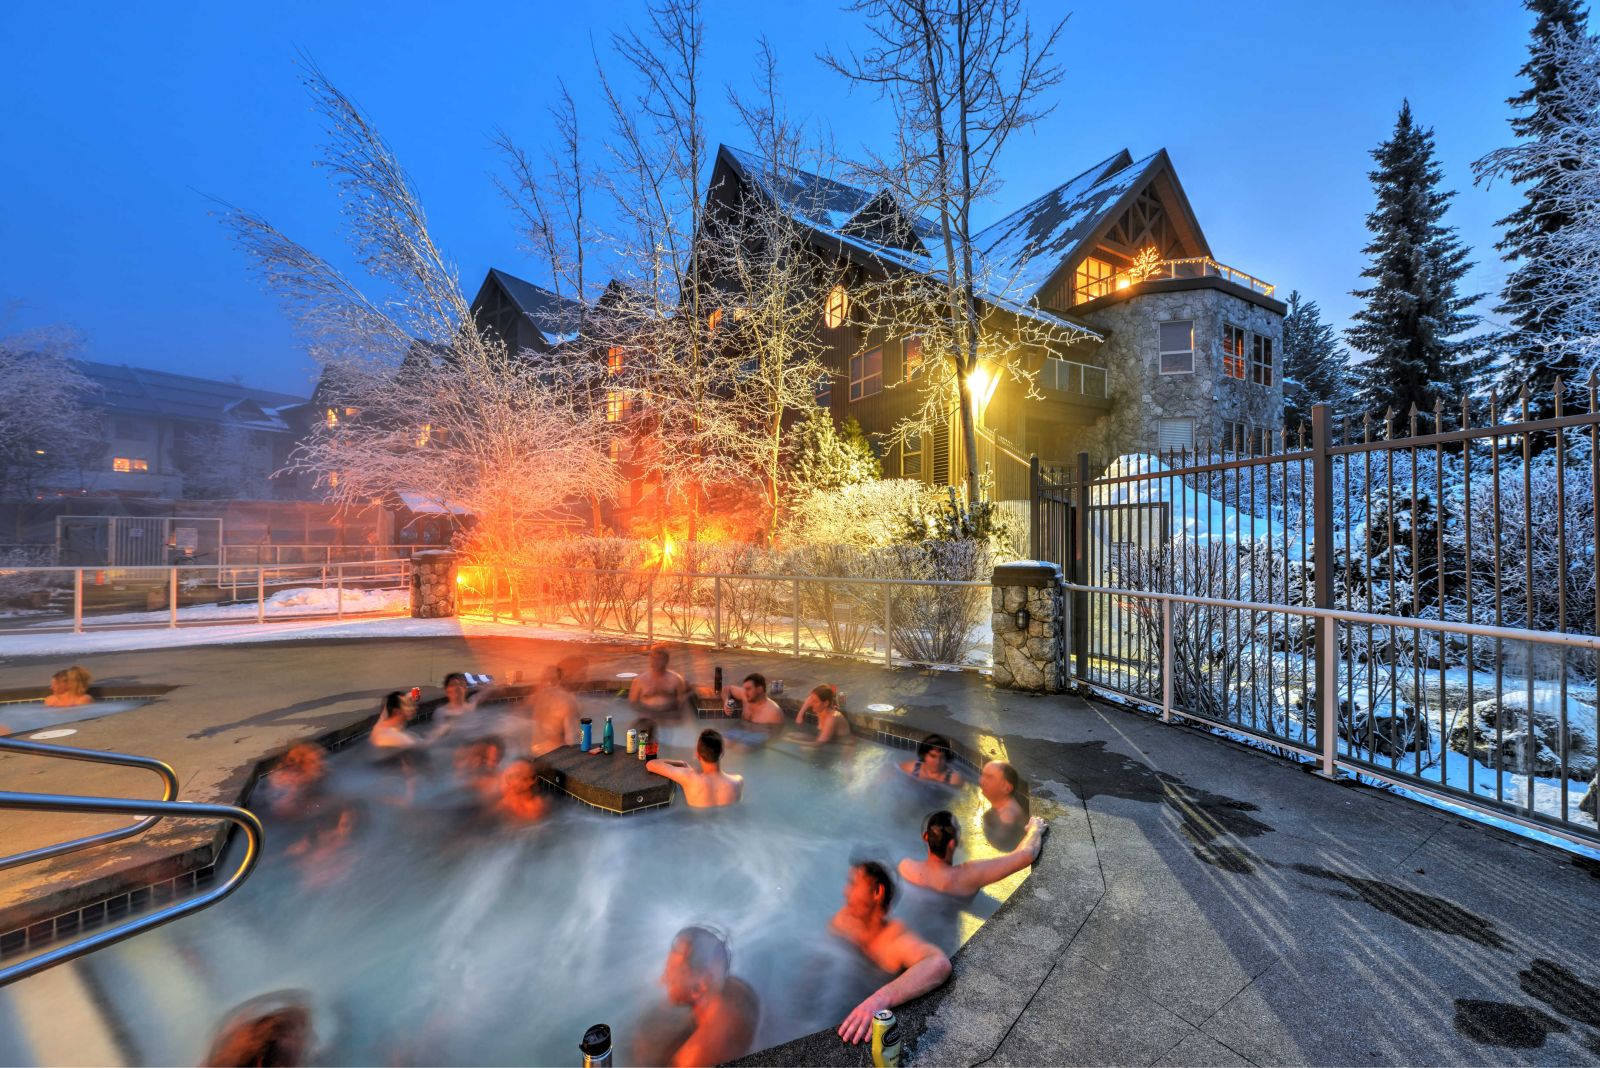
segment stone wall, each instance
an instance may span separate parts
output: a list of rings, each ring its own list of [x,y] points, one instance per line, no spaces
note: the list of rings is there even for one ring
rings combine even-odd
[[[1154,453],[1157,449],[1162,418],[1195,418],[1195,442],[1202,447],[1222,444],[1225,419],[1277,432],[1283,421],[1282,355],[1282,317],[1279,312],[1214,285],[1185,289],[1160,289],[1120,299],[1080,314],[1086,322],[1109,333],[1101,354],[1108,371],[1108,385],[1114,412],[1097,425],[1085,447],[1098,466],[1128,452]],[[1243,381],[1223,374],[1222,337],[1226,323],[1273,339],[1273,385],[1258,386],[1248,377]],[[1195,352],[1193,373],[1161,374],[1159,370],[1159,322],[1193,320]]]
[[[450,551],[434,550],[415,553],[412,558],[411,593],[411,618],[436,618],[456,616],[457,578],[457,554]]]
[[[994,685],[1004,688],[1055,694],[1064,690],[1061,667],[1064,654],[1064,603],[1061,572],[1055,564],[1035,561],[1023,561],[997,566],[992,577],[991,625]],[[1027,609],[1026,626],[1018,626],[1018,612]]]

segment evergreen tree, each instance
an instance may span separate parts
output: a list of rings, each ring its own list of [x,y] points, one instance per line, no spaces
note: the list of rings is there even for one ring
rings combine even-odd
[[[818,407],[810,410],[795,429],[792,448],[791,480],[800,491],[828,490],[881,478],[881,466],[875,451],[855,417],[847,418],[840,428],[827,409]]]
[[[1559,292],[1577,282],[1541,251],[1542,239],[1571,225],[1573,220],[1557,193],[1561,171],[1573,169],[1576,161],[1560,159],[1558,153],[1529,166],[1508,168],[1510,182],[1525,186],[1523,204],[1498,223],[1507,229],[1496,247],[1514,267],[1507,279],[1495,312],[1509,316],[1503,386],[1514,393],[1527,384],[1537,419],[1551,414],[1553,382],[1558,375],[1570,381],[1579,377],[1576,350],[1545,344],[1559,336],[1566,305]],[[1548,47],[1560,36],[1574,37],[1586,32],[1587,14],[1576,0],[1525,0],[1524,6],[1537,15],[1531,34],[1529,59],[1518,72],[1528,83],[1524,90],[1506,101],[1515,111],[1509,123],[1517,138],[1555,141],[1577,116],[1566,115],[1556,91],[1559,80]]]
[[[1378,418],[1391,409],[1402,428],[1412,405],[1428,413],[1440,399],[1448,406],[1469,389],[1480,367],[1471,342],[1458,337],[1476,326],[1479,318],[1468,311],[1480,295],[1461,296],[1457,284],[1470,268],[1469,250],[1442,221],[1454,192],[1439,189],[1442,173],[1436,161],[1432,131],[1415,124],[1408,101],[1403,104],[1392,136],[1371,152],[1378,167],[1369,173],[1378,201],[1365,222],[1373,240],[1363,250],[1370,262],[1361,275],[1373,284],[1352,294],[1365,301],[1346,335],[1351,346],[1371,358],[1362,365],[1356,400],[1359,409]]]
[[[1293,442],[1300,427],[1309,425],[1312,405],[1319,403],[1331,404],[1336,414],[1349,414],[1352,400],[1352,385],[1345,351],[1339,344],[1333,327],[1322,319],[1317,301],[1302,300],[1298,291],[1292,291],[1288,301],[1288,312],[1283,321],[1282,345],[1284,376],[1284,424]]]

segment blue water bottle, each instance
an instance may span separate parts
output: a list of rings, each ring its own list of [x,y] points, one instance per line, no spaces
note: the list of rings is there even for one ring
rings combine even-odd
[[[613,753],[614,749],[614,733],[612,717],[608,715],[604,725],[602,739],[602,747],[604,752],[609,755]]]
[[[587,717],[580,718],[581,734],[581,743],[580,747],[583,752],[587,752],[591,749],[593,744],[592,735],[592,720]]]

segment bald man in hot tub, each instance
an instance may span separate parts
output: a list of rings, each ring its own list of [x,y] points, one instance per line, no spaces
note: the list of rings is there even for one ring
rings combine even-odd
[[[676,716],[688,710],[688,685],[682,676],[668,668],[669,650],[659,646],[650,650],[646,672],[634,679],[629,692],[629,700],[633,707],[643,713],[659,717]]]

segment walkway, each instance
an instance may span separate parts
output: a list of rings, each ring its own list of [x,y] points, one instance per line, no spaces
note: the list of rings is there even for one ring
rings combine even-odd
[[[903,1011],[913,1063],[1185,1064],[1594,1063],[1600,1053],[1600,866],[1378,791],[1328,783],[1289,764],[1193,730],[1071,698],[1034,698],[997,692],[969,674],[890,672],[869,665],[686,650],[675,657],[695,681],[708,681],[715,661],[735,678],[752,669],[789,680],[791,692],[822,677],[843,685],[851,710],[879,701],[895,704],[908,724],[953,735],[981,751],[1008,756],[1031,783],[1034,810],[1052,819],[1051,837],[1034,876],[961,952],[948,987]],[[100,654],[81,658],[97,678],[178,687],[145,709],[80,724],[72,743],[159,754],[177,767],[188,800],[232,800],[259,756],[368,714],[381,691],[437,679],[447,670],[525,671],[573,651],[571,644],[486,637],[284,643]],[[125,771],[32,766],[0,757],[0,780],[22,789],[142,789]],[[865,1055],[825,1033],[754,1056],[753,1063],[865,1063]],[[144,863],[184,843],[180,830],[163,828],[116,851],[113,867]],[[0,667],[0,689],[41,684],[57,660]],[[64,829],[4,816],[0,839],[21,846]],[[616,645],[588,647],[596,674],[634,667],[636,654]],[[14,881],[0,884],[0,913],[31,891]]]

